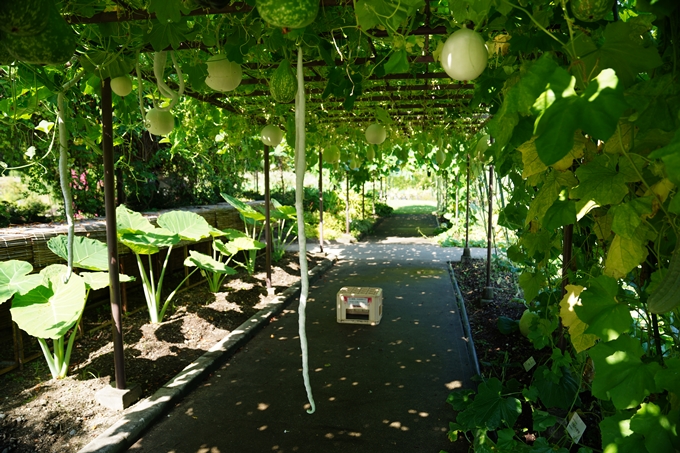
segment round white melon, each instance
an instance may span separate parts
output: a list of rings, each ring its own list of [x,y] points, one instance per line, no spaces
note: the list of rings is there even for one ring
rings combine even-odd
[[[384,142],[386,138],[386,131],[383,125],[376,123],[371,125],[366,129],[365,133],[367,142],[371,144],[380,144]]]
[[[206,85],[214,90],[224,92],[234,90],[241,83],[242,77],[242,70],[240,65],[230,61],[223,55],[212,55],[207,61],[208,75],[205,80]]]
[[[159,108],[151,108],[146,115],[146,121],[148,126],[147,130],[153,135],[157,135],[157,136],[170,134],[174,127],[174,117],[170,111],[158,109]]]
[[[283,137],[283,131],[279,127],[272,125],[267,125],[262,129],[261,134],[261,139],[264,144],[268,146],[275,147],[282,141]]]
[[[110,83],[111,89],[114,93],[121,97],[124,97],[131,93],[132,89],[132,83],[130,79],[127,75],[122,76],[111,79]]]
[[[455,32],[449,36],[444,45],[441,54],[441,64],[446,73],[454,80],[474,80],[483,72],[486,67],[488,59],[488,52],[484,41],[480,34],[470,29],[463,28]]]

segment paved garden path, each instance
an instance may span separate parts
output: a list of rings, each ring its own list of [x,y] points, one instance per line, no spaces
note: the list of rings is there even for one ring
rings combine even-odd
[[[445,436],[455,413],[444,401],[451,389],[470,385],[473,368],[467,353],[461,321],[447,267],[447,260],[459,259],[461,249],[443,249],[422,238],[417,230],[435,227],[433,216],[400,215],[387,218],[372,236],[361,243],[327,248],[342,258],[311,287],[307,315],[307,334],[309,341],[311,382],[317,407],[316,413],[310,415],[305,412],[307,402],[302,380],[297,305],[292,305],[266,327],[239,352],[179,404],[129,449],[134,452],[194,453],[385,452],[464,452],[468,447],[461,443],[451,444]],[[384,313],[381,323],[375,326],[336,323],[335,296],[342,286],[373,286],[383,288]]]

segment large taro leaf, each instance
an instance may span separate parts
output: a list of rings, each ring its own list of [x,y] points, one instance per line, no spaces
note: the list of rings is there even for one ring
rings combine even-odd
[[[100,241],[82,236],[75,236],[73,243],[73,266],[79,268],[96,271],[108,271],[108,252],[106,244]],[[58,256],[64,260],[68,260],[68,237],[65,235],[60,235],[50,239],[47,244],[49,249]]]
[[[116,210],[116,216],[117,232],[119,236],[126,233],[141,233],[154,231],[155,227],[140,213],[130,210],[124,205],[119,205]]]
[[[492,378],[485,382],[481,383],[478,388],[478,392],[471,405],[458,414],[457,422],[464,426],[471,422],[476,426],[492,430],[496,429],[502,426],[513,426],[518,417],[521,412],[521,404],[519,400],[513,397],[505,398],[501,396],[502,388],[501,382],[496,378]]]
[[[600,399],[605,400],[611,399],[615,407],[619,409],[625,409],[637,406],[650,394],[656,392],[656,387],[654,376],[662,369],[657,362],[644,363],[641,359],[644,351],[639,341],[626,335],[622,335],[613,341],[599,343],[589,350],[596,372],[592,387],[592,394]]]
[[[210,236],[213,229],[203,217],[195,213],[186,211],[171,211],[160,215],[157,221],[158,225],[173,233],[178,235],[183,240],[197,241]]]
[[[25,294],[42,283],[42,276],[36,274],[28,275],[33,269],[32,265],[28,262],[17,260],[0,261],[0,304],[10,299],[14,294]]]
[[[236,252],[230,253],[232,254],[242,250],[258,250],[264,248],[266,244],[251,238],[244,233],[240,231],[232,229],[224,229],[225,236],[231,241],[227,246],[231,250],[237,249]]]
[[[66,284],[63,279],[67,271],[66,265],[51,265],[41,271],[44,283],[23,295],[19,294],[14,297],[11,310],[12,318],[19,326],[23,330],[34,337],[58,339],[67,333],[80,317],[86,301],[86,285],[84,279],[73,273]]]
[[[79,274],[85,282],[87,288],[91,290],[97,290],[105,288],[109,286],[110,281],[109,272],[86,272]],[[121,283],[134,281],[136,279],[134,277],[124,274],[119,274],[119,280]]]
[[[149,255],[157,253],[162,249],[175,245],[180,242],[180,237],[162,228],[156,228],[153,232],[137,233],[126,233],[120,236],[119,240],[136,254],[143,255]]]
[[[634,432],[645,436],[645,442],[646,450],[653,453],[660,452],[677,452],[680,448],[680,437],[678,437],[678,427],[680,419],[680,414],[677,409],[667,414],[662,413],[661,409],[658,405],[651,403],[643,403],[640,408],[630,421],[630,429]]]
[[[197,267],[203,270],[214,273],[232,275],[237,273],[236,270],[228,266],[223,262],[216,260],[209,256],[192,250],[189,252],[190,256],[185,259],[184,265],[190,267]]]
[[[224,193],[221,193],[222,197],[233,207],[240,213],[242,217],[246,219],[250,219],[256,221],[264,221],[264,215],[249,205],[239,200]]]

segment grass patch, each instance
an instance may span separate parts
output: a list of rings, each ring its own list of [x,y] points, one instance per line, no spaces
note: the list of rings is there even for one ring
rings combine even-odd
[[[436,202],[432,201],[432,202],[420,200],[389,200],[388,205],[394,208],[393,214],[432,214],[436,209]]]

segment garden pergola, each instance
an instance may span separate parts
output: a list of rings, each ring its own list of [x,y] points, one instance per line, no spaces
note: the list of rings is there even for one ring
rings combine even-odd
[[[286,129],[288,143],[298,142],[298,173],[304,173],[305,141],[322,174],[325,151],[338,144],[343,152],[334,166],[349,175],[354,169],[388,172],[407,163],[440,172],[467,169],[469,178],[485,178],[489,201],[500,178],[508,199],[498,214],[499,222],[516,232],[517,241],[507,249],[507,256],[521,268],[519,280],[529,311],[537,315],[527,334],[536,349],[549,351],[525,397],[532,405],[552,394],[570,394],[576,388],[587,387],[601,410],[603,444],[646,445],[647,450],[678,448],[676,431],[660,444],[648,426],[670,426],[680,412],[666,395],[678,395],[677,372],[680,366],[678,320],[680,179],[680,84],[678,80],[680,5],[674,0],[387,0],[319,1],[319,13],[299,27],[277,25],[256,7],[271,6],[266,0],[239,2],[215,0],[64,0],[60,13],[76,33],[76,57],[50,68],[16,62],[8,73],[16,80],[33,74],[36,84],[63,97],[74,87],[99,96],[105,160],[107,214],[113,209],[114,143],[118,120],[110,106],[120,106],[120,117],[143,124],[131,102],[111,96],[110,79],[138,75],[142,114],[149,105],[164,108],[177,90],[222,112],[204,119],[187,107],[161,140],[198,146],[183,130],[195,131],[195,123],[225,122],[220,141],[230,141],[221,153],[242,151],[263,126],[270,124]],[[452,80],[440,65],[450,60],[446,42],[456,29],[486,42],[485,69],[468,80]],[[221,93],[208,88],[205,61],[215,53],[237,64],[242,75],[237,87]],[[296,104],[274,101],[272,79],[283,61],[293,62],[298,55]],[[48,101],[49,96],[32,85],[6,103],[5,115]],[[389,129],[388,140],[367,144],[366,128],[377,122]],[[16,52],[25,29],[3,30],[2,45]],[[282,16],[306,7],[316,10],[317,2],[283,1]],[[491,428],[488,420],[460,420],[462,431]],[[164,51],[179,59],[172,72],[155,59]],[[492,396],[501,405],[515,402],[500,390]],[[489,244],[494,210],[489,202]],[[586,371],[593,364],[598,371],[593,379]],[[21,96],[35,93],[34,105]],[[112,249],[111,274],[117,273]],[[612,428],[630,425],[629,433]],[[380,151],[375,163],[368,155]]]

